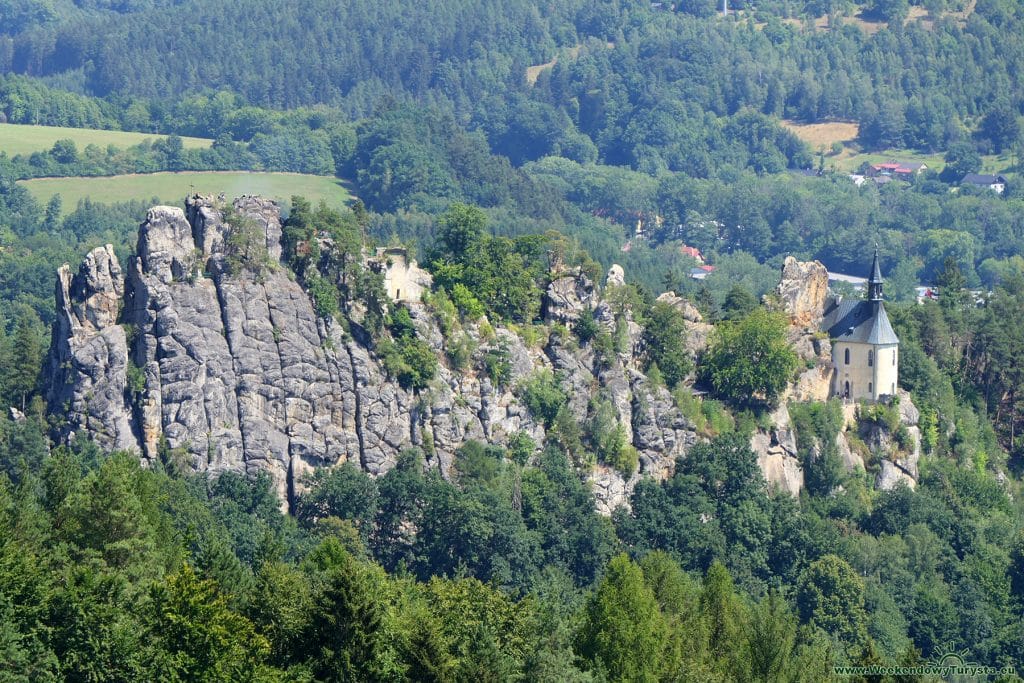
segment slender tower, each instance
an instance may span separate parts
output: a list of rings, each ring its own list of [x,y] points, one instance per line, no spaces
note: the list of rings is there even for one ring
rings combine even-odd
[[[884,281],[881,275],[879,262],[878,249],[876,244],[871,271],[868,281],[868,299],[873,302],[882,301],[882,286]]]

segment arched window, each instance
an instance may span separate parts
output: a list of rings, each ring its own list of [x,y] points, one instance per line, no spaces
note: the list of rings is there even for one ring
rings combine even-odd
[[[844,398],[849,398],[850,396],[850,385],[849,381],[845,381],[844,392]]]
[[[868,388],[869,394],[873,393],[873,385],[870,381],[869,384]]]
[[[844,353],[844,361],[846,365],[850,365],[850,350],[851,349],[847,348]]]
[[[874,355],[873,354],[873,350],[869,350],[868,353],[868,366],[871,367],[873,366]]]

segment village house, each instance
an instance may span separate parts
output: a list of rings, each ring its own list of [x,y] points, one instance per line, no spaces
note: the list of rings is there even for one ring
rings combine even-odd
[[[867,177],[890,177],[894,179],[904,180],[908,182],[928,168],[926,164],[915,162],[903,162],[895,160],[891,160],[887,162],[870,165],[866,172]]]
[[[698,248],[690,246],[683,244],[685,245],[680,246],[679,250],[682,255],[687,256],[695,260],[699,264],[704,264],[705,262],[703,255]]]
[[[1006,184],[1006,178],[1001,175],[967,173],[960,182],[960,186],[986,187],[1000,195],[1004,192]]]

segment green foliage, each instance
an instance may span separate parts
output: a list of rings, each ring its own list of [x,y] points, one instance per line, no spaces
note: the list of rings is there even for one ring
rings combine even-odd
[[[669,302],[659,301],[650,309],[644,330],[647,367],[656,364],[669,387],[674,387],[686,378],[693,366],[693,361],[685,347],[685,340],[689,334],[681,311]]]
[[[382,360],[384,366],[389,375],[396,378],[403,387],[419,390],[425,389],[436,375],[438,364],[436,355],[427,343],[418,336],[407,308],[397,306],[389,317],[388,326],[393,339],[382,339],[377,345],[376,350]]]
[[[726,295],[722,308],[723,318],[726,320],[739,320],[744,318],[757,308],[758,302],[750,291],[741,285],[734,285]]]
[[[21,308],[17,316],[13,333],[8,341],[5,335],[0,335],[0,353],[5,361],[0,369],[0,394],[8,405],[14,405],[25,411],[31,397],[36,388],[44,354],[44,348],[40,321],[31,309]],[[0,329],[4,323],[0,318]]]
[[[161,680],[192,680],[225,681],[256,680],[260,678],[259,663],[269,651],[269,644],[260,634],[256,633],[251,622],[231,610],[214,581],[201,579],[187,563],[180,571],[152,588],[146,621],[151,640],[146,652],[152,656],[147,666],[149,675]]]
[[[645,584],[642,570],[625,555],[619,555],[610,562],[604,577],[588,604],[579,636],[579,652],[592,667],[611,680],[656,681],[660,679],[663,667],[669,664],[661,658],[668,635],[668,626],[658,607],[653,591]]]
[[[591,414],[586,427],[587,441],[599,460],[617,469],[624,477],[629,478],[636,470],[639,464],[639,454],[628,440],[626,430],[619,420],[615,408],[607,397],[599,396],[590,407]]]
[[[797,356],[789,346],[785,336],[785,322],[781,316],[758,309],[740,322],[722,323],[716,326],[711,342],[703,360],[702,371],[716,392],[724,398],[737,405],[773,404],[797,367]]]
[[[456,338],[447,343],[446,354],[454,369],[463,371],[469,368],[473,359],[474,354],[477,349],[477,344],[469,334],[463,333]]]
[[[460,282],[456,282],[452,287],[452,301],[462,316],[469,320],[473,321],[477,320],[484,315],[485,311],[483,306],[480,302],[464,284]]]
[[[857,653],[866,642],[866,614],[864,610],[864,588],[863,581],[848,563],[835,555],[826,555],[812,563],[801,576],[797,588],[797,603],[801,618],[824,630],[850,651]]]
[[[542,247],[547,239],[536,235],[516,238],[494,237],[485,233],[487,218],[485,213],[477,207],[455,202],[439,219],[439,239],[430,258],[430,267],[437,285],[451,292],[452,301],[465,317],[472,320],[478,319],[485,312],[503,319],[531,323],[540,310],[541,283],[546,267]]]
[[[678,387],[672,394],[676,406],[685,417],[692,422],[696,431],[712,437],[733,431],[734,427],[734,422],[733,418],[723,405],[716,401],[697,397],[691,390],[685,387]]]
[[[224,211],[224,221],[229,227],[224,246],[224,253],[229,272],[234,276],[240,275],[243,271],[247,271],[258,277],[273,266],[267,247],[265,229],[254,219],[228,209]]]
[[[372,529],[372,521],[376,515],[379,495],[376,485],[365,473],[350,463],[345,463],[331,470],[320,469],[313,473],[306,483],[308,490],[297,499],[295,515],[299,522],[311,526],[320,520],[332,517],[353,521],[366,539]]]
[[[511,378],[511,360],[509,351],[506,342],[502,339],[496,347],[491,347],[487,348],[483,355],[482,359],[484,370],[495,387],[502,387],[507,385]]]
[[[549,428],[554,424],[559,411],[567,403],[567,397],[553,373],[549,370],[541,370],[522,382],[516,390],[524,404],[533,416]]]
[[[146,379],[144,370],[132,362],[129,362],[126,371],[127,388],[133,399],[137,401],[141,396],[145,389]]]
[[[382,573],[360,563],[343,549],[332,550],[330,559],[323,564],[319,588],[314,594],[311,614],[303,639],[310,650],[312,672],[317,679],[349,681],[382,680],[400,675],[401,669],[393,643],[392,627],[382,593],[385,577]]]
[[[840,460],[836,443],[836,438],[843,425],[842,405],[836,400],[825,403],[789,404],[788,411],[797,436],[797,443],[802,459],[805,484],[809,492],[820,495],[826,495],[843,482],[843,464]]]

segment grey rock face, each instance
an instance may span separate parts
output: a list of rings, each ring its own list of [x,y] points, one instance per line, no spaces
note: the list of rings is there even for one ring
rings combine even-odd
[[[828,273],[824,265],[817,261],[809,262],[800,262],[791,256],[785,259],[780,281],[775,291],[775,295],[789,319],[792,326],[807,329],[815,329],[822,320],[828,291]]]
[[[195,195],[184,208],[155,206],[140,227],[136,254],[123,274],[111,247],[91,251],[75,276],[67,265],[58,272],[56,321],[51,348],[49,410],[62,419],[58,439],[83,432],[106,448],[136,449],[145,462],[168,461],[195,471],[268,472],[284,505],[303,491],[303,474],[351,460],[373,476],[388,472],[403,449],[420,445],[445,477],[450,475],[457,450],[470,438],[503,445],[513,434],[524,432],[541,445],[546,431],[521,402],[519,386],[541,369],[553,371],[566,392],[572,417],[585,426],[597,392],[603,392],[640,456],[640,471],[627,478],[603,465],[592,474],[598,509],[607,513],[625,503],[639,476],[666,477],[697,437],[664,388],[653,389],[638,369],[641,328],[627,318],[628,348],[601,363],[591,347],[555,334],[527,345],[519,335],[499,326],[485,335],[482,325],[467,323],[462,332],[476,348],[469,366],[456,371],[445,356],[448,341],[428,307],[416,301],[405,301],[418,333],[439,356],[439,373],[428,389],[407,391],[389,377],[375,353],[347,333],[341,323],[318,317],[306,292],[279,263],[281,218],[274,202],[245,196],[231,203]],[[585,311],[599,309],[603,323],[615,327],[614,314],[585,276],[579,274],[553,282],[545,307],[551,321],[569,325]],[[242,220],[261,228],[271,265],[240,269],[224,253],[233,229]],[[482,362],[487,352],[507,358],[508,373],[497,387]],[[612,285],[621,280],[621,269],[612,269]]]
[[[751,439],[751,448],[757,457],[759,465],[769,485],[796,497],[803,486],[804,478],[798,455],[796,437],[789,415],[786,403],[784,399],[770,415],[771,429],[766,431],[761,429],[756,430]]]
[[[911,476],[888,460],[882,460],[879,472],[876,477],[875,486],[880,490],[887,491],[892,489],[902,483],[912,489],[916,487],[916,480]]]
[[[127,400],[128,384],[127,339],[124,329],[116,324],[124,293],[124,280],[121,268],[111,245],[91,251],[73,277],[67,264],[59,269],[56,290],[56,318],[53,328],[53,340],[48,361],[49,389],[47,400],[50,412],[60,420],[58,435],[67,439],[82,431],[107,450],[129,448],[135,443]]]
[[[545,321],[570,325],[578,321],[583,313],[589,311],[593,308],[595,301],[594,284],[584,275],[580,272],[579,275],[562,277],[552,281],[547,288],[545,299]]]

